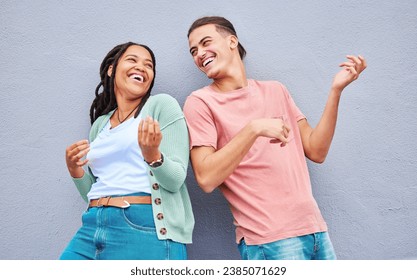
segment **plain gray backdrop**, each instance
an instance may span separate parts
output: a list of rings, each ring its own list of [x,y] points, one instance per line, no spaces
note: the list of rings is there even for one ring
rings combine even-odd
[[[339,259],[417,259],[417,253],[417,152],[415,143],[417,138],[417,70],[416,66],[417,50],[417,2],[413,0],[397,1],[333,1],[329,0],[307,1],[261,1],[114,1],[104,0],[80,1],[0,0],[0,110],[2,118],[0,124],[0,184],[1,188],[0,211],[0,259],[32,260],[53,260],[57,258],[80,225],[82,213],[87,205],[80,197],[67,172],[64,155],[66,146],[78,140],[86,138],[90,127],[89,110],[99,78],[99,66],[105,55],[116,44],[132,41],[147,44],[154,50],[157,60],[156,82],[153,93],[168,93],[177,99],[181,106],[192,91],[208,84],[209,80],[194,65],[188,50],[187,29],[196,18],[208,15],[220,15],[230,19],[235,26],[240,40],[248,53],[245,61],[248,77],[264,80],[278,80],[286,85],[297,104],[315,127],[324,108],[332,78],[347,54],[362,54],[370,64],[361,77],[344,91],[341,101],[336,133],[326,162],[320,165],[308,161],[314,194],[325,218]],[[196,220],[193,242],[188,248],[189,259],[239,259],[234,237],[233,222],[227,204],[219,192],[205,194],[199,188],[189,167],[188,183]]]

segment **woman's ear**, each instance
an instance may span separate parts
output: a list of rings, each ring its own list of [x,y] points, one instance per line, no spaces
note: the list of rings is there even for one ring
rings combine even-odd
[[[110,65],[108,69],[107,74],[110,78],[112,74],[113,65]]]

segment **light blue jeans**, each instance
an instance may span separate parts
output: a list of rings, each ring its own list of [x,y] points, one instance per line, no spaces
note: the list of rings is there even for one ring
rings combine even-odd
[[[134,204],[127,208],[105,207],[97,207],[89,208],[82,214],[82,225],[61,255],[60,260],[119,260],[123,259],[132,260],[163,260],[178,259],[183,260],[187,259],[186,245],[169,240],[158,240],[155,227],[151,205],[138,204]]]
[[[238,246],[239,251],[242,259],[247,260],[335,260],[336,258],[335,252],[327,231],[291,238],[281,240],[269,243],[258,245],[247,245],[243,238]]]

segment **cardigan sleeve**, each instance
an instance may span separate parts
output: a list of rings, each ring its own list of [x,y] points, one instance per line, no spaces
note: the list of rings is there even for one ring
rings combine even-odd
[[[74,183],[76,186],[82,198],[87,202],[88,202],[88,200],[87,195],[90,190],[92,185],[95,181],[95,179],[93,175],[88,171],[85,171],[83,177],[79,178],[72,178]]]
[[[170,192],[177,192],[183,185],[185,183],[189,161],[189,144],[188,131],[183,113],[176,99],[166,94],[158,94],[153,98],[149,108],[148,115],[157,120],[160,124],[162,135],[162,140],[160,146],[160,150],[164,157],[164,163],[159,167],[153,168],[149,166],[153,179],[157,181],[161,187]],[[145,118],[146,114],[141,117]],[[151,177],[151,182],[153,181]]]
[[[74,183],[76,186],[82,198],[88,203],[88,199],[87,195],[90,190],[93,183],[95,183],[96,179],[91,172],[92,171],[88,168],[86,169],[82,178],[72,178]],[[90,130],[89,137],[90,144],[94,140],[105,124],[111,115],[113,111],[109,113],[109,114],[101,116],[94,122]]]

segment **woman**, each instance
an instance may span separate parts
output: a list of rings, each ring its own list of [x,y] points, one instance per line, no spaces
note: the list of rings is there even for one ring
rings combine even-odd
[[[185,182],[189,156],[188,132],[181,108],[175,99],[165,94],[150,96],[155,76],[155,58],[151,49],[144,45],[129,42],[114,47],[103,60],[100,69],[101,81],[96,89],[96,97],[91,106],[90,115],[92,126],[88,140],[81,140],[69,146],[66,150],[66,161],[68,169],[81,195],[90,205],[82,216],[82,225],[62,254],[61,259],[187,259],[186,244],[191,243],[194,220],[190,201]],[[100,88],[104,89],[99,93]]]

